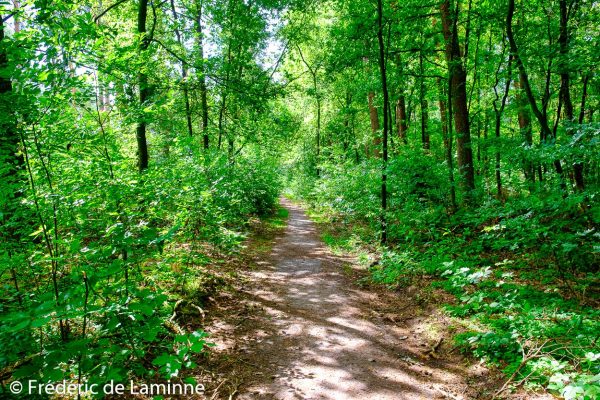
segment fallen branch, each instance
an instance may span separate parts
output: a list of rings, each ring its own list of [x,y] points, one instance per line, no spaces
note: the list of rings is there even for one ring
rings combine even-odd
[[[539,357],[540,354],[545,345],[551,340],[547,339],[538,347],[534,350],[529,352],[526,356],[522,349],[523,358],[520,364],[509,378],[499,390],[494,394],[492,398],[497,398],[501,393],[505,391],[523,367],[531,360],[535,358]]]

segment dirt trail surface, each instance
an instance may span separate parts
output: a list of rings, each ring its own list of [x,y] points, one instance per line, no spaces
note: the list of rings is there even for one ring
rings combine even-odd
[[[256,260],[255,268],[246,272],[247,284],[243,290],[244,306],[252,314],[238,321],[224,322],[223,328],[235,326],[234,332],[227,333],[233,352],[251,371],[239,372],[240,378],[235,394],[237,399],[447,399],[489,398],[499,382],[489,376],[488,371],[478,365],[467,367],[460,355],[449,354],[450,345],[438,340],[443,337],[449,342],[449,336],[431,325],[432,319],[443,325],[434,313],[415,302],[410,293],[395,293],[362,289],[355,284],[350,265],[351,261],[333,255],[320,240],[315,227],[299,206],[283,199],[282,204],[289,212],[288,225],[283,235],[277,237],[269,259]]]

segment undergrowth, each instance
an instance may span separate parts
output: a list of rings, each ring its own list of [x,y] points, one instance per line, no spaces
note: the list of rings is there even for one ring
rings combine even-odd
[[[201,362],[210,344],[202,323],[205,308],[214,294],[227,289],[235,277],[219,269],[219,265],[239,250],[249,228],[249,221],[270,214],[277,203],[278,187],[273,165],[240,158],[233,168],[224,157],[189,157],[184,149],[177,161],[167,161],[140,176],[129,168],[125,160],[113,166],[115,179],[102,171],[79,168],[77,157],[73,156],[58,166],[70,173],[57,176],[55,186],[37,185],[42,226],[17,224],[3,226],[19,233],[22,240],[6,241],[0,253],[0,283],[3,287],[0,308],[0,396],[9,392],[7,381],[34,380],[41,383],[67,382],[103,385],[110,381],[127,383],[133,378],[149,382],[191,382],[197,363]],[[50,229],[50,238],[44,238]]]

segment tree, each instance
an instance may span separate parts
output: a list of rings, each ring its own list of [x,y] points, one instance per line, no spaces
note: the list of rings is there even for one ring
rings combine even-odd
[[[189,93],[187,78],[188,74],[188,69],[187,64],[184,59],[181,63],[182,88],[183,90],[185,108],[185,112],[188,134],[193,137],[192,117],[191,113]],[[178,44],[182,47],[184,47],[182,35],[178,26],[176,25],[174,30]],[[171,9],[174,23],[177,23],[179,18],[175,5],[175,1],[171,0]],[[205,147],[208,145],[205,143]]]
[[[383,156],[382,160],[381,191],[381,243],[384,244],[387,242],[387,177],[388,152],[389,104],[389,97],[387,85],[386,58],[387,60],[383,36],[383,9],[382,0],[378,0],[377,5],[377,36],[379,51],[379,64],[383,97],[383,126],[382,149]]]
[[[315,132],[315,152],[317,163],[316,172],[317,178],[320,174],[318,165],[321,151],[321,96],[319,92],[318,75],[321,63],[317,62],[310,64],[305,58],[300,47],[297,46],[298,53],[302,61],[310,74],[312,81],[312,90],[314,94],[316,109]]]
[[[209,148],[208,119],[209,121],[208,98],[208,92],[206,82],[206,72],[204,56],[204,47],[203,38],[204,38],[202,21],[203,13],[202,11],[203,7],[203,0],[196,0],[196,19],[195,19],[197,39],[198,57],[198,62],[200,63],[199,72],[199,76],[201,100],[202,120],[203,144],[205,150]]]
[[[568,64],[569,46],[568,13],[567,0],[559,0],[560,16],[560,32],[558,40],[560,47],[560,76],[561,80],[560,93],[560,102],[564,108],[564,115],[569,123],[575,123],[574,118],[574,110],[570,92],[570,76]],[[575,186],[576,190],[580,191],[584,191],[583,166],[580,162],[573,163]],[[568,128],[567,131],[572,133],[574,129]],[[559,116],[556,117],[558,123]]]
[[[549,126],[546,114],[541,112],[534,97],[529,80],[528,74],[519,52],[519,50],[513,34],[513,21],[515,6],[514,0],[509,0],[508,5],[506,21],[506,27],[507,37],[509,41],[512,56],[519,70],[521,84],[525,92],[532,111],[536,117],[541,128],[542,135],[542,140],[545,141],[553,136]],[[560,160],[555,160],[554,165],[557,173],[562,177],[563,171]],[[563,179],[562,187],[565,188]]]
[[[467,199],[471,198],[471,193],[475,188],[475,182],[473,161],[470,132],[469,117],[466,88],[466,73],[463,66],[458,38],[458,5],[456,10],[451,9],[450,0],[444,0],[440,5],[440,11],[442,22],[442,29],[446,44],[446,59],[448,64],[449,78],[451,85],[453,117],[457,143],[457,156],[461,182]]]
[[[141,109],[139,119],[137,123],[136,135],[138,151],[138,168],[141,173],[148,168],[149,160],[146,132],[147,124],[147,116],[143,109],[150,97],[150,88],[147,74],[142,61],[141,69],[138,74],[139,105]],[[140,57],[144,60],[147,55],[146,53],[150,45],[154,31],[148,33],[146,28],[148,8],[148,0],[139,0],[138,6],[137,25],[138,41],[139,39],[138,50]]]

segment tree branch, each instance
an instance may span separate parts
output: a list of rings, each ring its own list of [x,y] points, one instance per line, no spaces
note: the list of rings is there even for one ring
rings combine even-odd
[[[124,3],[129,0],[120,0],[110,6],[95,17],[94,18],[94,22],[97,23],[100,19],[103,16],[114,8]]]

